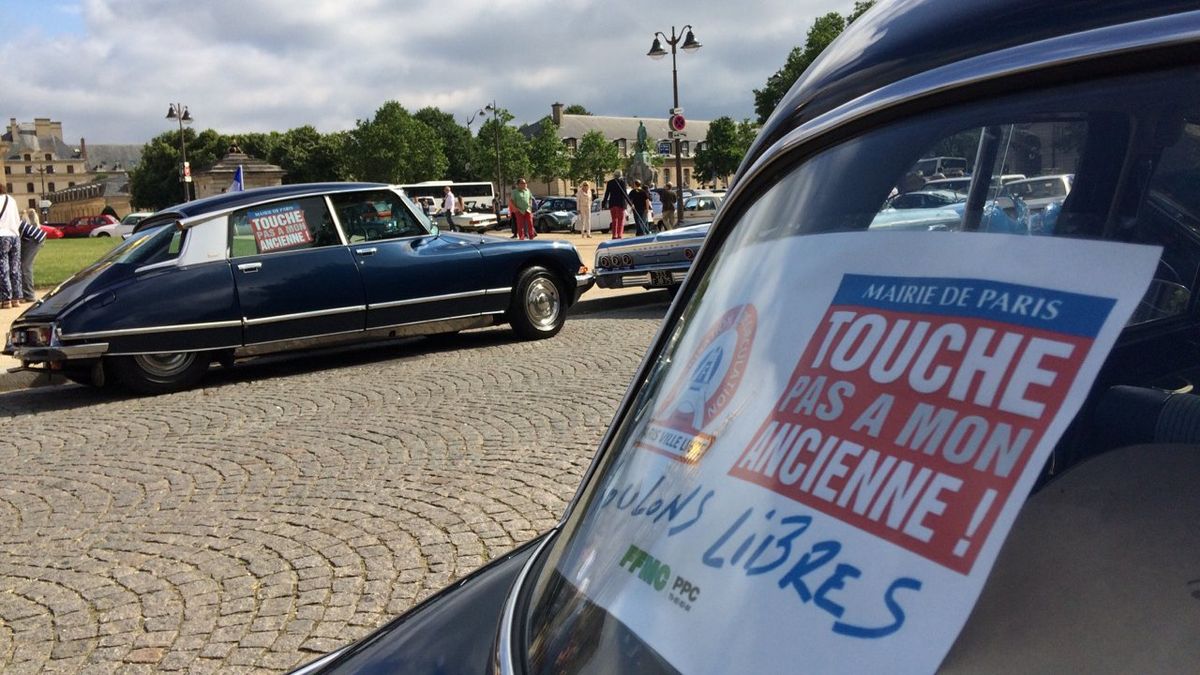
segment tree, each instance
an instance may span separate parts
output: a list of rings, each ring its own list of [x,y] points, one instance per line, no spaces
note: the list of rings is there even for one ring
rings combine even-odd
[[[348,174],[345,158],[344,148],[348,135],[344,133],[322,134],[309,124],[289,130],[283,134],[273,133],[275,143],[263,158],[281,167],[287,172],[284,179],[284,183],[305,183],[344,180]]]
[[[558,126],[549,121],[545,121],[538,132],[529,143],[529,158],[533,175],[546,184],[546,192],[550,192],[550,183],[555,180],[566,177],[570,170],[570,157],[564,145],[559,137]]]
[[[477,173],[472,168],[472,139],[469,129],[457,123],[452,114],[446,113],[435,107],[426,107],[414,114],[415,118],[433,129],[442,142],[444,152],[448,162],[448,167],[444,178],[454,181],[464,181],[475,180]]]
[[[349,174],[356,179],[392,183],[408,183],[436,179],[444,175],[448,165],[441,140],[432,128],[412,116],[397,101],[387,101],[379,108],[371,120],[359,120],[347,139],[346,157]]]
[[[576,181],[591,180],[598,187],[603,184],[603,180],[605,175],[618,169],[621,165],[621,158],[616,146],[611,142],[599,131],[590,131],[585,133],[579,141],[571,163],[570,173],[572,179]]]
[[[782,68],[769,77],[763,89],[754,89],[755,109],[760,124],[764,123],[799,77],[816,59],[821,53],[851,22],[859,17],[874,4],[874,0],[856,1],[851,13],[844,17],[836,12],[831,12],[816,19],[807,34],[804,47],[794,47]]]
[[[701,181],[711,181],[729,176],[735,172],[749,147],[741,147],[738,126],[730,117],[723,116],[711,121],[703,146],[696,153],[696,171]]]
[[[497,160],[497,139],[499,145],[500,167],[503,178],[503,184],[496,187],[502,203],[506,202],[507,186],[512,185],[518,177],[529,175],[531,168],[526,139],[518,130],[507,123],[515,118],[506,110],[500,109],[498,122],[494,116],[482,124],[474,145],[473,162],[478,174],[496,180],[495,176]]]
[[[146,208],[157,210],[184,201],[180,178],[181,161],[178,131],[167,131],[157,136],[143,146],[141,162],[130,172],[130,186],[132,202]],[[187,147],[187,155],[193,174],[210,169],[227,151],[230,144],[230,139],[210,129],[197,134],[193,129],[185,128],[183,134]]]
[[[563,111],[564,114],[583,115],[593,115],[585,107],[579,104],[572,104],[566,106]]]

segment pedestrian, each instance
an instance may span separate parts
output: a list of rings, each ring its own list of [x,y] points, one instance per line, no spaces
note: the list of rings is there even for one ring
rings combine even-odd
[[[0,309],[19,306],[21,294],[20,208],[15,199],[8,194],[4,185],[0,183]]]
[[[21,290],[21,302],[28,303],[35,301],[35,296],[33,270],[34,261],[45,240],[45,232],[41,229],[37,211],[33,208],[27,208],[25,218],[20,224],[21,245],[20,250]]]
[[[516,224],[517,236],[519,240],[535,238],[533,219],[533,209],[534,201],[531,193],[527,187],[527,182],[523,177],[517,180],[517,186],[511,192],[509,204],[510,217],[514,218]]]
[[[677,213],[676,209],[678,200],[678,195],[673,189],[673,185],[669,181],[659,193],[662,204],[662,222],[664,230],[673,230],[677,223]]]
[[[445,186],[443,197],[443,208],[446,220],[447,226],[451,231],[460,231],[454,220],[454,216],[456,211],[460,212],[459,201],[452,191],[451,186]]]
[[[628,195],[629,202],[632,208],[636,226],[636,232],[638,236],[650,235],[651,205],[651,198],[647,190],[643,188],[640,180],[634,179],[633,186]]]
[[[591,206],[593,200],[589,181],[583,181],[577,190],[576,196],[578,220],[583,237],[587,238],[591,238]]]
[[[614,173],[614,177],[607,182],[601,206],[609,210],[611,217],[611,233],[612,239],[619,239],[623,238],[626,205],[628,204],[628,198],[624,181],[622,179],[622,174],[619,170]]]

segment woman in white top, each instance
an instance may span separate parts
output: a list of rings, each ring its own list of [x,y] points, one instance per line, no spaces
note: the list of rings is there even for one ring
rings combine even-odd
[[[0,183],[0,309],[14,307],[20,305],[21,291],[20,225],[21,221],[20,208],[15,199],[7,194],[4,185]]]
[[[590,185],[587,181],[583,181],[580,185],[575,195],[577,203],[578,219],[583,236],[587,238],[591,238],[591,225],[590,218],[592,202],[592,196]]]

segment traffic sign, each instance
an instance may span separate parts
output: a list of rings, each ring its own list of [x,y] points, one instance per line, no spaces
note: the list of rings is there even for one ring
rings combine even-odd
[[[671,116],[678,115],[682,115],[685,109],[677,107],[669,109],[668,114]]]
[[[672,139],[681,138],[686,138],[687,136],[686,132],[678,131],[668,131],[668,137]]]
[[[686,121],[682,114],[674,114],[669,119],[669,127],[676,132],[682,132],[686,127]]]
[[[671,154],[672,148],[672,143],[669,141],[659,141],[657,145],[657,150],[660,155],[667,155]]]

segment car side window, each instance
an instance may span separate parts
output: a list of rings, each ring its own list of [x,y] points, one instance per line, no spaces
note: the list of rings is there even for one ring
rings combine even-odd
[[[234,212],[230,217],[230,255],[234,258],[328,246],[341,245],[341,240],[322,196],[286,200],[254,206]]]
[[[339,193],[331,196],[338,219],[350,243],[401,238],[425,235],[429,232],[400,196],[390,190],[374,190],[365,192]]]

